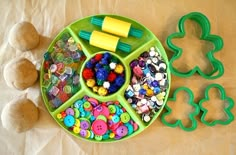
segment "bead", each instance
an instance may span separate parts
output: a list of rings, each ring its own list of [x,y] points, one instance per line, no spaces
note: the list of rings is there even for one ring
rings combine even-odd
[[[133,70],[134,74],[138,77],[142,77],[143,73],[142,69],[140,67],[136,66],[133,68]]]

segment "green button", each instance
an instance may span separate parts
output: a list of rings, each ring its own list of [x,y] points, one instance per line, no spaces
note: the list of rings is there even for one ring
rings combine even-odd
[[[101,141],[102,140],[102,136],[96,135],[95,136],[95,140]]]
[[[76,108],[74,108],[75,116],[74,114],[75,118],[78,118],[80,115],[80,111]]]
[[[107,118],[103,115],[101,115],[97,116],[98,121],[99,120],[102,120],[106,122],[107,122]]]
[[[129,122],[130,118],[130,115],[126,112],[124,113],[122,113],[120,117],[122,122],[125,123]]]
[[[112,114],[116,113],[116,109],[115,105],[109,105],[108,108],[110,113]]]
[[[91,108],[90,107],[91,105],[88,101],[83,104],[83,105],[85,109]]]

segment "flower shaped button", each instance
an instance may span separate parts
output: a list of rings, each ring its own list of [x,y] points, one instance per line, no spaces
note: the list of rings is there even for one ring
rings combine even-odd
[[[182,130],[187,131],[192,131],[197,128],[197,120],[195,118],[199,113],[200,112],[199,107],[195,102],[194,104],[194,96],[192,92],[189,88],[183,87],[179,87],[181,88],[176,89],[174,93],[173,98],[168,98],[167,104],[165,106],[166,112],[162,114],[161,119],[162,122],[167,126],[171,127],[175,127],[179,126]],[[173,123],[171,123],[168,121],[167,121],[166,117],[172,113],[172,109],[168,106],[168,102],[172,101],[176,103],[174,104],[179,104],[175,101],[177,101],[177,94],[182,91],[184,91],[189,95],[189,99],[188,103],[189,105],[194,107],[194,110],[192,112],[188,113],[188,117],[190,120],[192,124],[190,127],[186,127],[183,123],[182,120],[178,119]]]
[[[217,52],[223,48],[223,41],[221,37],[219,36],[210,34],[210,23],[207,17],[201,13],[197,12],[192,12],[182,17],[179,21],[178,26],[179,32],[171,34],[167,39],[167,46],[174,52],[174,56],[171,58],[170,63],[170,69],[173,74],[177,76],[184,77],[189,77],[196,73],[201,74],[199,75],[207,79],[215,79],[223,75],[224,73],[224,68],[222,63],[214,57],[214,53]],[[186,20],[192,20],[198,23],[202,29],[202,33],[200,39],[203,40],[211,42],[214,46],[214,49],[207,52],[206,55],[207,59],[209,60],[211,64],[213,69],[210,73],[205,73],[201,70],[199,66],[195,66],[192,70],[185,72],[183,72],[173,66],[173,62],[182,56],[183,51],[182,48],[178,47],[172,43],[172,39],[177,38],[182,38],[184,37],[186,33],[184,28],[184,24]]]
[[[212,84],[208,86],[205,91],[205,98],[201,100],[200,99],[199,105],[200,109],[203,113],[201,117],[201,121],[206,125],[209,126],[213,126],[217,124],[226,125],[230,123],[234,120],[234,116],[231,111],[234,105],[234,102],[232,98],[226,96],[225,90],[224,89],[221,85],[217,84]],[[213,88],[217,88],[219,90],[220,94],[220,98],[227,103],[229,104],[223,108],[224,111],[227,116],[227,118],[226,120],[222,120],[218,119],[211,121],[210,122],[206,120],[206,118],[208,111],[207,109],[203,107],[203,104],[208,101],[210,101],[209,94],[209,90]]]

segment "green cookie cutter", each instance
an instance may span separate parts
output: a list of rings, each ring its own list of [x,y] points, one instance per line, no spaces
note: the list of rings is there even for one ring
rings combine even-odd
[[[201,13],[197,12],[192,12],[180,18],[178,25],[179,32],[169,35],[166,42],[168,47],[174,52],[174,56],[171,59],[169,63],[170,65],[170,69],[173,74],[177,76],[186,78],[191,76],[195,73],[197,73],[201,76],[206,79],[214,79],[218,78],[224,74],[224,69],[223,65],[220,61],[215,58],[213,54],[223,48],[223,41],[221,37],[216,35],[211,35],[210,32],[210,23],[207,17]],[[213,69],[209,74],[205,74],[199,67],[200,66],[195,66],[192,70],[185,72],[181,72],[173,66],[172,65],[174,61],[180,57],[181,57],[182,53],[182,48],[178,47],[173,44],[171,40],[174,38],[182,38],[184,37],[186,33],[184,28],[184,24],[186,20],[192,20],[198,23],[200,26],[202,30],[202,35],[201,33],[200,39],[212,42],[214,46],[214,49],[209,51],[206,53],[206,57],[208,58],[212,65]],[[218,73],[215,75],[213,74]]]
[[[226,96],[225,90],[224,89],[221,85],[217,84],[212,84],[208,86],[205,91],[205,98],[201,100],[200,99],[199,105],[200,109],[203,113],[201,117],[201,122],[208,126],[215,126],[217,124],[226,125],[230,123],[234,120],[234,116],[230,110],[234,107],[234,100],[231,98]],[[218,120],[216,120],[209,122],[205,120],[205,116],[207,115],[208,110],[203,107],[202,104],[207,101],[209,101],[209,95],[208,93],[211,88],[216,88],[220,91],[221,97],[221,99],[227,101],[229,105],[225,109],[225,113],[227,114],[228,118],[226,121]]]
[[[165,110],[166,108],[167,112],[163,113],[161,117],[161,120],[164,125],[171,127],[174,127],[172,128],[179,126],[182,130],[187,131],[192,131],[196,129],[197,127],[197,121],[194,117],[198,115],[200,111],[199,106],[195,103],[194,102],[194,96],[192,92],[189,88],[184,87],[180,87],[176,89],[174,93],[173,98],[168,98],[168,101],[176,101],[176,99],[178,92],[183,91],[187,92],[190,98],[188,104],[194,107],[195,109],[194,111],[188,114],[189,117],[192,122],[192,126],[190,127],[185,127],[182,122],[182,121],[178,119],[175,123],[170,123],[166,121],[165,117],[170,114],[171,114],[172,110],[168,105],[167,103],[165,106]]]

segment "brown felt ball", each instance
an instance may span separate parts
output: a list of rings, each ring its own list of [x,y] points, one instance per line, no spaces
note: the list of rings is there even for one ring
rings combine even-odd
[[[6,84],[10,87],[15,88],[19,90],[23,90],[31,86],[36,82],[38,77],[38,73],[35,66],[28,59],[24,58],[17,58],[12,60],[5,66],[4,71],[4,78],[6,82]]]
[[[27,22],[21,22],[16,24],[15,24],[12,28],[9,33],[9,37],[8,40],[10,45],[16,49],[18,49],[22,51],[26,51],[35,48],[39,44],[39,40],[40,38],[38,33],[35,28],[31,23]]]
[[[22,97],[18,97],[8,103],[7,104],[3,109],[1,116],[2,124],[4,128],[10,131],[16,132],[19,133],[24,132],[32,128],[34,125],[38,120],[39,115],[39,111],[38,109],[33,102],[25,97],[21,96]]]

